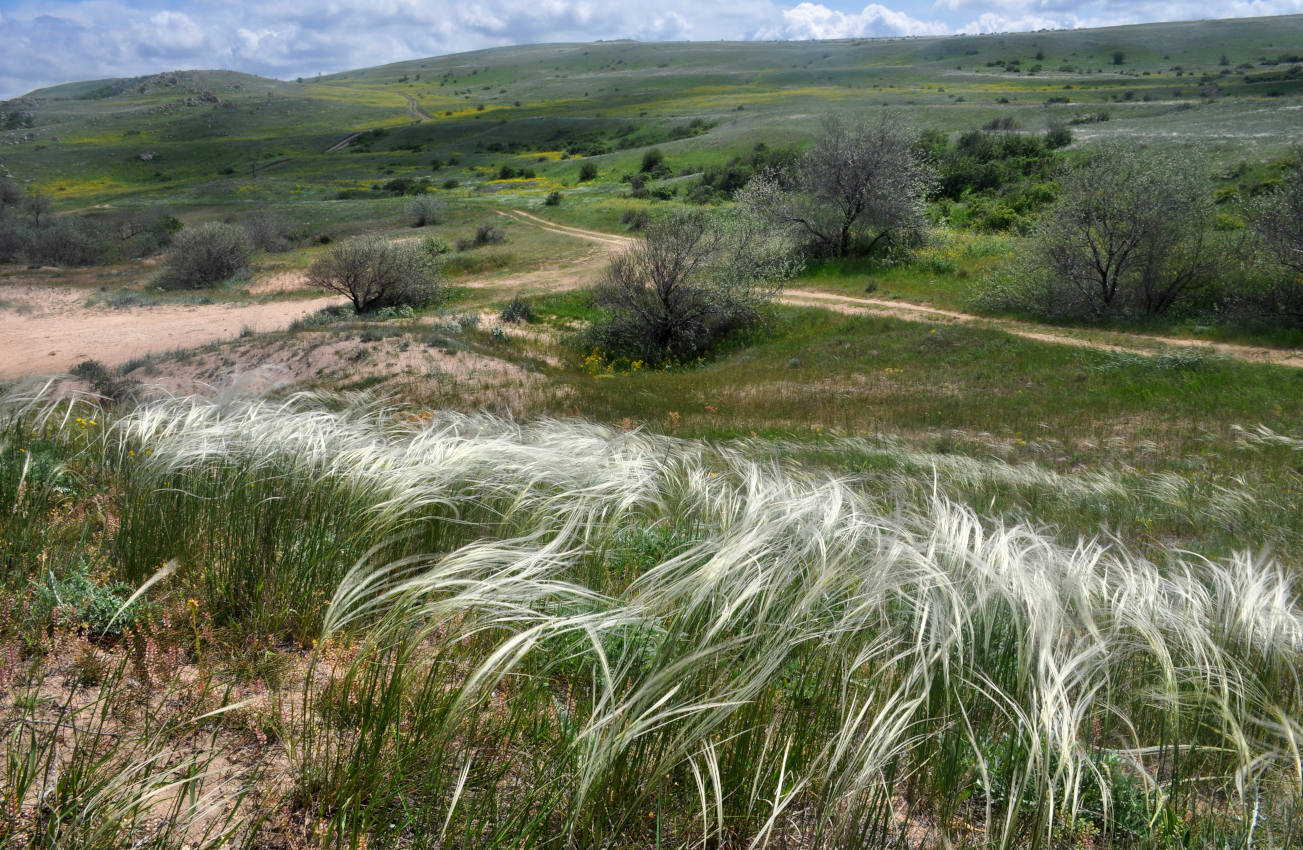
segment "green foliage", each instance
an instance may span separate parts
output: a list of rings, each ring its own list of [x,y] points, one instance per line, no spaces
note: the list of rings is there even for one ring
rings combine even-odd
[[[664,153],[658,148],[653,147],[644,153],[640,165],[639,172],[645,174],[653,174],[663,167],[664,163]]]
[[[509,323],[525,323],[533,321],[534,317],[533,310],[528,300],[518,294],[500,310],[500,320]]]
[[[417,228],[442,224],[446,216],[445,205],[437,198],[428,194],[421,194],[412,202],[411,213],[413,220],[412,226]]]
[[[694,203],[713,203],[730,200],[758,173],[790,173],[795,166],[799,157],[798,151],[791,148],[772,148],[760,141],[746,157],[735,157],[721,165],[711,165],[704,170],[698,183],[689,193],[688,200]]]
[[[555,190],[547,195],[544,201],[545,206],[557,206],[561,203],[562,195],[559,191]]]
[[[103,263],[112,256],[114,247],[105,226],[89,218],[71,216],[56,218],[46,216],[40,224],[31,223],[16,216],[0,217],[0,262],[21,262],[30,264],[72,266],[89,266]]]
[[[937,166],[938,178],[933,197],[941,202],[943,213],[954,226],[968,226],[990,232],[1010,230],[1025,231],[1040,211],[1058,196],[1054,182],[1065,165],[1057,150],[1071,143],[1071,132],[1065,127],[1055,127],[1042,136],[997,130],[976,130],[965,132],[952,144],[946,135],[931,130],[920,137],[920,149]],[[966,208],[956,208],[956,203],[963,203]]]
[[[177,235],[165,260],[163,269],[155,284],[165,290],[196,289],[213,286],[229,279],[248,266],[254,247],[246,232],[236,225],[218,222],[208,222],[182,231]]]
[[[362,237],[334,244],[310,266],[308,276],[310,285],[347,296],[358,314],[368,313],[386,307],[423,306],[435,303],[443,297],[445,289],[440,272],[429,253],[410,243],[390,243],[379,237]]]
[[[1213,281],[1224,259],[1213,230],[1215,212],[1208,177],[1171,158],[1144,154],[1130,147],[1115,145],[1098,150],[1093,159],[1063,179],[1063,195],[1045,214],[1034,236],[1034,250],[1021,259],[1008,281],[1014,286],[993,288],[986,297],[1005,301],[1012,308],[1045,315],[1088,318],[1163,314]]]
[[[583,163],[580,168],[578,176],[579,182],[587,182],[596,179],[598,175],[598,165],[594,162],[589,161]]]
[[[134,383],[113,375],[102,363],[96,360],[84,360],[73,366],[69,373],[88,382],[93,392],[109,403],[115,403],[129,399],[135,393],[136,387]]]
[[[84,564],[72,568],[60,577],[49,573],[39,581],[32,581],[32,600],[30,615],[38,623],[49,626],[61,622],[65,625],[84,625],[92,634],[116,636],[135,621],[142,608],[140,601],[123,608],[133,591],[129,585],[114,582],[100,583],[91,578],[87,568]]]

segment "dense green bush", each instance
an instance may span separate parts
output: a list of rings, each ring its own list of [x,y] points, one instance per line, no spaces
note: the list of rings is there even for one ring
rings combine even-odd
[[[118,635],[134,621],[140,607],[139,603],[123,608],[133,589],[124,583],[100,584],[90,577],[87,568],[83,565],[71,569],[60,578],[48,573],[40,583],[33,582],[33,598],[29,614],[37,624],[46,625],[61,617],[86,627],[93,635]]]
[[[88,266],[104,263],[119,252],[105,225],[93,219],[73,216],[55,217],[43,215],[38,218],[26,218],[15,215],[0,216],[0,262],[18,262],[31,264],[69,266]]]
[[[798,161],[800,155],[792,148],[770,148],[761,141],[746,157],[735,157],[725,164],[709,166],[702,174],[700,180],[689,192],[688,201],[701,204],[728,201],[758,173],[789,173]]]
[[[411,206],[411,215],[413,219],[413,227],[421,227],[437,225],[442,223],[445,215],[445,207],[442,201],[430,194],[424,194],[416,197]]]
[[[500,320],[509,323],[524,323],[533,320],[533,311],[529,302],[522,295],[518,294],[504,306],[500,313]]]
[[[645,238],[613,259],[593,298],[603,314],[588,330],[587,344],[609,355],[653,362],[681,361],[700,356],[729,332],[757,323],[761,306],[771,300],[793,268],[783,243],[756,217],[744,214],[717,216],[696,210],[669,214],[645,226]]]
[[[1260,242],[1270,270],[1261,275],[1262,283],[1239,297],[1240,303],[1252,312],[1274,323],[1303,328],[1303,146],[1295,150],[1293,158],[1275,189],[1252,200],[1247,209],[1249,222]]]
[[[167,290],[196,289],[211,286],[227,280],[248,266],[254,247],[246,232],[236,225],[218,222],[210,222],[180,231],[166,259],[163,271],[156,282],[159,287]]]
[[[1225,260],[1225,250],[1214,232],[1215,212],[1209,179],[1185,162],[1140,151],[1123,144],[1101,146],[1091,160],[1062,179],[1063,196],[1046,212],[1033,234],[1032,249],[978,298],[988,305],[1068,318],[1101,318],[1113,316],[1152,316],[1162,314],[1212,284]]]
[[[409,306],[424,306],[438,301],[445,293],[440,269],[428,253],[411,243],[390,243],[378,237],[364,237],[332,245],[325,255],[314,261],[309,269],[309,282],[313,286],[347,296],[357,313],[362,314],[388,307]]]

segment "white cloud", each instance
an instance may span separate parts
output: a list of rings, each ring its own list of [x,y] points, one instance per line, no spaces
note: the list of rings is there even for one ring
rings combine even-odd
[[[1086,25],[1074,15],[1057,16],[1025,15],[1017,17],[1010,17],[996,13],[986,12],[968,23],[956,28],[956,32],[977,34],[986,33],[1028,31],[1047,29],[1071,29]]]
[[[948,33],[950,29],[942,22],[918,20],[906,14],[875,3],[867,5],[858,13],[843,13],[817,3],[804,2],[782,12],[783,23],[780,29],[765,33],[764,37],[800,40],[896,36],[935,35]]]

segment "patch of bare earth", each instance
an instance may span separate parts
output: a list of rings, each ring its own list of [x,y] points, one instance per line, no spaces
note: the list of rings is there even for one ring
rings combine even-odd
[[[252,337],[153,361],[131,371],[126,377],[140,382],[147,390],[179,394],[225,391],[243,394],[259,394],[289,387],[308,385],[343,387],[363,383],[369,386],[394,382],[420,390],[414,395],[454,397],[460,409],[521,410],[535,394],[547,389],[544,376],[503,359],[401,333],[381,339],[368,339],[365,333],[305,332],[288,336]]]
[[[81,360],[95,359],[112,368],[146,355],[194,347],[237,336],[247,329],[258,333],[283,329],[296,319],[341,300],[336,297],[254,304],[169,305],[106,310],[85,307],[85,291],[63,287],[11,285],[0,287],[0,298],[23,305],[23,309],[6,311],[0,326],[0,379],[65,372]]]

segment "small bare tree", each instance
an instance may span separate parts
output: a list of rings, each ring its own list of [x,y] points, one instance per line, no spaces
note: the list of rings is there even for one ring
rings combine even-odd
[[[48,197],[39,193],[30,193],[21,202],[22,208],[31,220],[33,226],[40,228],[43,219],[53,212],[53,204]]]
[[[760,318],[760,307],[773,298],[793,269],[788,250],[760,220],[741,211],[726,216],[697,210],[670,214],[647,225],[644,238],[613,259],[594,297],[605,316],[596,329],[598,340],[609,352],[656,361],[696,357],[729,331],[752,324]]]
[[[390,243],[379,237],[365,237],[335,244],[309,267],[309,283],[315,287],[345,295],[359,314],[386,307],[406,305],[419,306],[437,301],[443,295],[443,281],[437,266],[416,245],[409,243]]]
[[[1161,314],[1197,286],[1213,277],[1218,251],[1211,237],[1215,210],[1206,175],[1169,157],[1145,154],[1125,144],[1104,145],[1089,163],[1065,177],[1061,199],[1046,213],[1034,236],[1034,264],[1046,283],[1046,312],[1095,317],[1118,313]]]
[[[750,208],[791,229],[796,237],[823,254],[840,257],[855,253],[871,253],[881,242],[902,237],[914,239],[924,230],[924,201],[933,177],[918,155],[916,135],[886,113],[875,122],[848,122],[835,115],[825,119],[821,136],[789,175],[761,175],[753,179],[740,198]]]

